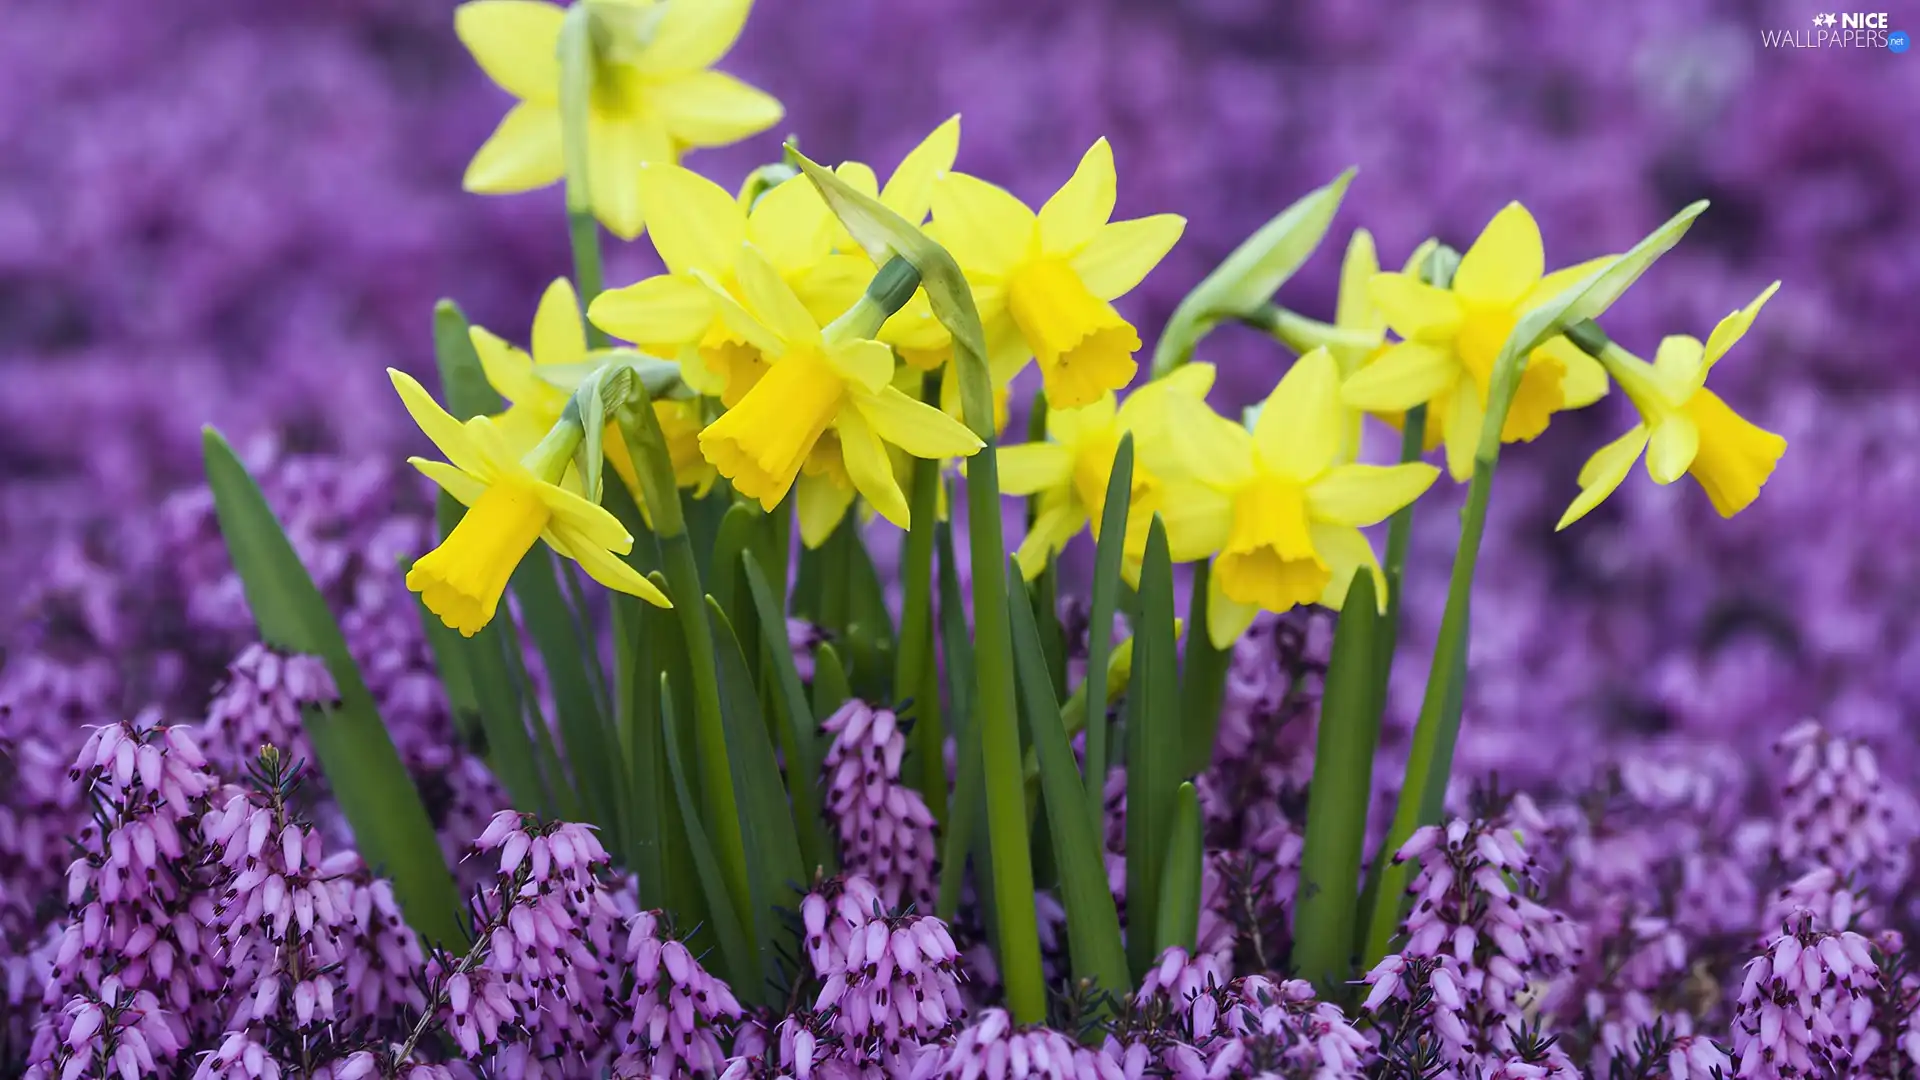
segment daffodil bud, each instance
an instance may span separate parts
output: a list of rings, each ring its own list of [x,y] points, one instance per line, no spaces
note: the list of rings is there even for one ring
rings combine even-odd
[[[521,464],[537,478],[549,484],[558,484],[564,476],[567,468],[584,437],[583,423],[577,408],[571,404],[543,439],[522,457]]]
[[[789,163],[782,161],[760,166],[749,173],[738,195],[738,202],[742,211],[751,211],[762,195],[800,174],[799,170]]]
[[[919,274],[905,257],[895,256],[884,264],[855,304],[822,331],[828,342],[875,338],[883,324],[912,298],[920,283]]]
[[[563,421],[568,417],[574,418],[581,428],[581,438],[574,451],[574,462],[583,484],[585,497],[598,502],[602,493],[602,466],[605,460],[604,437],[609,418],[628,401],[637,382],[632,368],[618,364],[610,364],[602,367],[591,377],[580,384],[563,414]]]

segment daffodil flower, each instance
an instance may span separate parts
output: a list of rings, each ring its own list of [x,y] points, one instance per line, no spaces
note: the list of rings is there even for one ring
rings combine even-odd
[[[633,181],[643,161],[674,163],[689,149],[727,145],[771,128],[784,114],[776,99],[730,76],[709,69],[738,40],[751,0],[581,0],[604,8],[607,17],[598,19],[588,118],[588,184],[596,216],[611,232],[630,241],[642,232],[644,199]],[[558,42],[566,8],[539,0],[473,0],[456,8],[455,31],[489,77],[518,100],[468,165],[463,184],[469,192],[505,195],[555,184],[564,174],[559,96]]]
[[[1001,490],[1006,494],[1039,496],[1039,513],[1015,557],[1025,578],[1032,581],[1044,570],[1048,557],[1062,549],[1081,529],[1089,527],[1097,542],[1116,451],[1123,436],[1133,432],[1136,445],[1123,564],[1129,580],[1136,580],[1153,514],[1161,510],[1161,484],[1145,464],[1167,437],[1168,394],[1200,403],[1210,389],[1216,372],[1211,365],[1192,362],[1132,393],[1120,404],[1110,392],[1080,409],[1047,411],[1046,428],[1049,441],[999,448],[997,454]]]
[[[1691,473],[1722,517],[1731,517],[1753,503],[1786,449],[1786,439],[1746,421],[1703,384],[1712,368],[1748,330],[1764,304],[1780,286],[1776,281],[1750,304],[1718,322],[1705,345],[1688,335],[1665,337],[1651,365],[1617,348],[1604,349],[1601,360],[1638,410],[1643,422],[1593,455],[1578,476],[1582,490],[1555,527],[1561,530],[1588,514],[1618,488],[1643,451],[1647,454],[1647,472],[1657,484],[1667,485]]]
[[[443,543],[414,562],[405,582],[446,625],[470,637],[492,620],[512,573],[537,540],[577,563],[599,584],[669,608],[668,597],[619,557],[631,551],[632,537],[609,511],[559,485],[572,449],[548,439],[522,455],[488,417],[476,417],[462,424],[447,414],[413,378],[389,368],[389,376],[413,419],[449,460],[442,462],[415,457],[408,461],[469,509]]]
[[[1215,646],[1225,649],[1244,632],[1260,609],[1277,613],[1315,602],[1337,610],[1343,605],[1354,574],[1364,568],[1374,575],[1382,609],[1388,597],[1384,575],[1361,527],[1375,524],[1412,502],[1432,484],[1439,470],[1423,463],[1377,466],[1340,463],[1339,365],[1324,348],[1301,356],[1261,406],[1251,431],[1215,415],[1203,404],[1169,397],[1172,438],[1153,465],[1164,486],[1161,507],[1173,560],[1183,562],[1215,555],[1209,581],[1208,632]]]
[[[654,220],[650,236],[669,272],[597,296],[588,310],[589,319],[608,333],[636,343],[645,351],[679,360],[683,380],[691,387],[732,407],[748,392],[766,370],[767,358],[723,318],[705,280],[719,281],[731,297],[741,297],[735,274],[737,253],[744,243],[752,243],[816,318],[826,322],[858,299],[873,272],[867,258],[833,252],[833,215],[808,179],[794,176],[761,195],[749,212],[714,182],[676,165],[651,163],[640,170],[639,187],[648,203],[673,209]]]
[[[894,356],[885,344],[855,335],[824,334],[819,322],[779,273],[752,245],[741,245],[734,273],[742,298],[739,302],[721,282],[702,275],[733,332],[771,361],[765,373],[749,392],[699,434],[703,453],[740,493],[772,511],[790,490],[826,432],[834,432],[849,481],[877,512],[901,528],[909,527],[909,510],[885,448],[890,443],[922,458],[970,456],[985,444],[961,423],[893,387]]]
[[[510,447],[532,448],[559,422],[572,393],[541,375],[539,368],[555,369],[588,363],[604,353],[589,352],[575,290],[564,277],[549,284],[536,311],[531,334],[531,355],[481,327],[471,327],[469,334],[489,384],[512,406],[493,420]],[[651,404],[666,436],[678,486],[704,494],[718,475],[699,453],[697,439],[700,423],[697,403],[661,397]],[[646,507],[639,478],[618,424],[609,420],[602,442],[606,459],[644,513]]]
[[[1359,370],[1343,384],[1342,400],[1351,407],[1379,413],[1401,412],[1422,404],[1428,405],[1427,424],[1445,443],[1449,470],[1456,480],[1468,480],[1484,420],[1495,360],[1519,318],[1533,307],[1558,295],[1605,263],[1603,258],[1544,275],[1544,255],[1538,226],[1525,207],[1513,202],[1498,213],[1462,258],[1450,290],[1428,285],[1412,272],[1374,275],[1369,292],[1391,329],[1404,338]],[[1607,385],[1604,369],[1560,337],[1532,351],[1500,433],[1503,442],[1529,441],[1543,432],[1553,412],[1586,406],[1605,394]]]
[[[996,380],[1006,382],[1029,357],[1038,357],[1050,408],[1074,408],[1094,403],[1102,394],[1128,385],[1138,367],[1132,356],[1142,344],[1135,329],[1109,303],[1133,288],[1165,255],[1183,232],[1185,219],[1171,213],[1111,223],[1116,181],[1110,146],[1101,138],[1086,152],[1072,177],[1037,213],[1005,190],[964,173],[948,173],[934,185],[932,234],[952,253],[973,287]]]

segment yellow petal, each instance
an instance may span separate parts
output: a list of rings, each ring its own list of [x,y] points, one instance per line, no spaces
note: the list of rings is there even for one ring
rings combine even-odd
[[[746,237],[782,274],[794,274],[820,262],[828,255],[832,245],[834,217],[812,182],[803,176],[794,176],[764,193],[754,207],[746,223]]]
[[[1469,303],[1497,307],[1511,307],[1520,301],[1541,279],[1545,271],[1543,247],[1539,228],[1531,214],[1519,202],[1512,202],[1498,212],[1462,257],[1453,280],[1452,290]]]
[[[1709,369],[1748,331],[1763,306],[1780,287],[1780,281],[1775,281],[1747,306],[1728,315],[1719,322],[1709,337],[1705,350],[1704,366]]]
[[[1217,415],[1204,402],[1169,396],[1167,403],[1168,456],[1164,459],[1157,456],[1143,462],[1156,476],[1171,480],[1189,480],[1226,490],[1240,487],[1254,475],[1253,438],[1243,427]],[[1142,443],[1143,458],[1148,449],[1161,449]]]
[[[1584,408],[1606,396],[1611,386],[1605,370],[1598,361],[1563,337],[1555,337],[1535,350],[1533,356],[1535,360],[1544,355],[1553,358],[1565,369],[1560,382],[1561,410]]]
[[[637,597],[657,607],[672,608],[672,603],[661,590],[624,560],[579,534],[556,522],[551,528],[547,540],[550,547],[563,556],[577,562],[593,580],[610,589]]]
[[[1186,562],[1208,557],[1225,547],[1233,522],[1233,502],[1229,496],[1211,487],[1195,483],[1174,482],[1165,484],[1160,511],[1167,535],[1171,561]],[[1129,534],[1134,530],[1130,519]]]
[[[1582,490],[1556,525],[1556,531],[1563,530],[1589,513],[1609,496],[1623,481],[1647,444],[1650,433],[1644,425],[1637,426],[1596,452],[1583,467],[1578,479]]]
[[[871,198],[879,198],[879,183],[872,167],[862,162],[848,161],[835,167],[834,172],[841,179],[845,181],[858,192]]]
[[[1335,319],[1336,325],[1344,329],[1372,331],[1384,328],[1385,320],[1374,304],[1370,292],[1370,281],[1379,271],[1377,252],[1371,235],[1366,229],[1356,229],[1343,258]]]
[[[490,386],[510,403],[529,400],[537,396],[542,383],[533,372],[533,360],[526,354],[480,326],[471,326],[469,330],[469,337]]]
[[[1389,347],[1376,359],[1349,376],[1340,387],[1340,400],[1350,408],[1379,412],[1399,412],[1430,402],[1460,381],[1461,366],[1448,350],[1422,342],[1404,341]]]
[[[596,215],[609,231],[624,240],[637,238],[644,226],[640,181],[642,165],[651,162],[672,162],[673,151],[662,130],[653,123],[635,118],[604,119],[596,115],[588,119],[591,152],[588,157],[589,191]]]
[[[601,548],[624,554],[631,550],[632,537],[615,516],[599,504],[558,485],[541,483],[537,489],[540,497],[552,514],[554,526]]]
[[[417,457],[408,457],[407,462],[466,507],[471,506],[486,491],[486,484],[448,463]]]
[[[1064,447],[1054,443],[1028,443],[996,448],[998,478],[1002,493],[1009,495],[1031,495],[1047,490],[1066,487],[1070,482],[1074,456]]]
[[[637,59],[637,63],[651,75],[659,76],[691,72],[711,65],[723,57],[738,39],[751,6],[751,0],[701,0],[697,2],[670,2],[660,5],[661,15],[653,30],[653,36]]]
[[[898,484],[884,445],[876,433],[868,425],[858,410],[843,411],[837,425],[843,458],[849,477],[860,494],[881,516],[901,529],[910,529],[910,514],[906,499]]]
[[[1690,417],[1682,413],[1669,415],[1661,419],[1653,428],[1647,455],[1648,473],[1660,485],[1671,484],[1685,474],[1700,449],[1700,431]]]
[[[1048,254],[1072,255],[1089,242],[1111,217],[1116,197],[1116,178],[1110,145],[1103,136],[1086,151],[1072,176],[1042,207],[1038,215],[1041,249]]]
[[[785,112],[778,99],[733,77],[717,71],[703,70],[664,82],[649,84],[648,103],[676,145],[685,148],[717,147],[731,144],[769,129],[781,120]]]
[[[1618,254],[1596,258],[1558,270],[1546,275],[1528,291],[1517,306],[1519,311],[1525,311],[1556,297],[1570,288],[1582,282],[1593,273],[1618,260]]]
[[[1714,392],[1702,389],[1689,400],[1686,413],[1699,430],[1699,448],[1689,470],[1706,492],[1721,516],[1729,518],[1751,504],[1772,474],[1788,443],[1782,436],[1756,426],[1734,412]]]
[[[532,354],[536,364],[572,364],[586,360],[586,339],[576,292],[567,278],[557,278],[545,291],[536,312],[531,333]]]
[[[664,273],[596,296],[587,313],[593,323],[609,334],[641,345],[659,347],[670,354],[683,344],[697,342],[715,319],[715,303],[709,290],[694,279]]]
[[[1252,433],[1254,443],[1267,468],[1302,483],[1310,482],[1326,471],[1339,452],[1343,433],[1343,412],[1339,406],[1339,370],[1329,351],[1319,347],[1298,359],[1272,391],[1261,408]]]
[[[1345,526],[1368,526],[1378,523],[1412,502],[1429,489],[1440,473],[1438,469],[1425,463],[1414,462],[1390,466],[1348,465],[1337,467],[1306,489],[1306,501],[1310,517],[1316,521]]]
[[[1462,382],[1451,394],[1447,405],[1444,439],[1449,472],[1456,481],[1465,482],[1471,478],[1484,420],[1484,408],[1477,393],[1471,385]]]
[[[732,274],[740,247],[747,237],[748,224],[735,199],[710,180],[674,163],[648,161],[638,172],[637,189],[643,204],[663,208],[651,229],[651,240],[670,272],[685,274],[696,269],[722,277]]]
[[[1030,583],[1045,570],[1049,557],[1062,549],[1087,522],[1087,516],[1083,510],[1067,502],[1062,502],[1048,508],[1036,517],[1033,525],[1015,552],[1015,558],[1023,578]]]
[[[1386,614],[1389,601],[1387,580],[1369,541],[1357,528],[1316,523],[1309,527],[1313,545],[1330,570],[1330,577],[1319,600],[1320,605],[1336,611],[1342,610],[1354,576],[1364,567],[1373,575],[1377,608],[1380,614]]]
[[[791,346],[819,344],[820,326],[789,285],[755,248],[743,244],[736,252],[735,272],[747,307],[754,317]],[[890,362],[886,373],[891,376]]]
[[[1210,641],[1217,650],[1230,650],[1238,639],[1249,629],[1259,612],[1258,606],[1234,600],[1226,595],[1222,588],[1221,577],[1218,573],[1209,574],[1207,606],[1207,630]]]
[[[1388,326],[1405,339],[1443,342],[1450,338],[1459,330],[1464,314],[1457,298],[1451,293],[1428,284],[1411,275],[1392,273],[1374,275],[1370,283],[1369,294]]]
[[[951,169],[956,157],[960,132],[960,118],[956,114],[940,125],[904,157],[879,194],[880,201],[910,223],[917,225],[926,220],[930,208],[935,177]]]
[[[463,177],[463,189],[471,193],[492,194],[512,194],[545,187],[559,181],[565,172],[558,109],[552,105],[522,102],[510,109],[470,162]]]
[[[754,349],[766,354],[775,356],[783,354],[787,348],[786,342],[754,313],[741,304],[721,282],[703,271],[695,270],[691,276],[705,287],[715,310],[719,315],[725,328]],[[688,366],[688,358],[682,355],[683,367]],[[710,392],[695,384],[689,383],[704,393]],[[724,373],[714,373],[723,380]]]
[[[942,241],[967,274],[999,279],[1031,255],[1036,240],[1037,224],[1034,214],[1014,196],[1000,188],[968,174],[950,172],[935,180],[930,207]]]
[[[862,339],[835,343],[827,347],[826,354],[835,370],[855,386],[864,390],[867,397],[874,396],[883,390],[896,390],[890,385],[895,373],[895,358],[890,348],[878,342]]]
[[[520,99],[547,105],[557,105],[559,89],[558,39],[565,9],[539,0],[473,0],[455,7],[455,33],[482,69],[500,87]]]
[[[417,381],[405,373],[389,367],[388,374],[405,407],[414,421],[453,466],[485,483],[491,482],[497,471],[497,464],[488,458],[482,447],[476,446],[468,430],[444,410]]]
[[[853,488],[840,482],[838,477],[824,473],[815,475],[801,475],[795,486],[795,503],[803,544],[809,549],[818,549],[833,534],[857,495]]]
[[[1687,398],[1705,382],[1707,370],[1704,360],[1704,347],[1699,340],[1687,335],[1670,335],[1662,339],[1656,353],[1653,368],[1660,397],[1668,404],[1676,406],[1684,404]]]
[[[876,393],[855,393],[855,406],[879,437],[916,457],[930,459],[973,455],[985,445],[969,428],[943,411],[909,396],[892,386],[886,386]]]
[[[1185,218],[1174,214],[1161,214],[1109,223],[1099,227],[1089,242],[1071,257],[1069,263],[1092,293],[1103,300],[1112,300],[1129,292],[1161,261],[1183,234]]]

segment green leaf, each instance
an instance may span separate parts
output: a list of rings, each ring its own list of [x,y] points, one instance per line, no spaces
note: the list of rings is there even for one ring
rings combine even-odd
[[[844,666],[832,644],[822,643],[815,651],[815,671],[812,686],[812,698],[814,715],[824,720],[852,697]]]
[[[663,677],[660,689],[660,713],[664,720],[664,747],[692,864],[706,902],[703,924],[711,929],[718,941],[730,985],[743,990],[759,985],[757,962],[737,916],[713,848],[701,825],[680,750],[674,706],[668,679]]]
[[[980,753],[979,726],[971,722],[970,694],[974,681],[971,646],[960,587],[951,525],[944,522],[936,528],[936,547],[939,557],[938,568],[940,639],[956,746],[957,764],[955,782],[942,844],[940,888],[935,912],[944,920],[951,922],[958,910],[966,869],[984,813],[984,772]]]
[[[1162,875],[1156,942],[1157,953],[1177,945],[1192,956],[1196,949],[1203,874],[1201,824],[1195,790],[1191,782],[1182,782],[1176,793],[1175,812],[1166,864]]]
[[[315,656],[325,661],[341,697],[337,708],[303,710],[304,725],[315,754],[369,868],[389,878],[410,925],[428,941],[451,945],[460,939],[461,901],[420,796],[398,755],[338,627],[257,486],[224,438],[209,426],[203,434],[205,466],[223,536],[263,642],[281,650]]]
[[[1131,499],[1134,452],[1133,438],[1130,432],[1122,436],[1113,461],[1104,503],[1092,582],[1086,677],[1081,689],[1087,734],[1085,779],[1086,803],[1096,830],[1104,829],[1105,786],[1109,760],[1108,696],[1105,675],[1111,647],[1112,628],[1120,596],[1125,543]]]
[[[1200,562],[1194,568],[1181,679],[1181,713],[1186,722],[1182,737],[1182,775],[1196,775],[1210,765],[1215,748],[1226,679],[1232,660],[1232,649],[1215,648],[1208,627],[1208,617],[1210,562]]]
[[[1066,911],[1070,960],[1075,982],[1089,982],[1118,1001],[1131,992],[1125,948],[1105,867],[1103,834],[1084,814],[1081,782],[1049,676],[1031,601],[1017,572],[1009,577],[1013,593],[1009,601],[1021,703],[1038,754],[1043,794],[1061,895]]]
[[[494,415],[505,410],[505,402],[487,381],[470,336],[470,324],[458,306],[452,300],[442,299],[435,305],[433,330],[437,362],[446,409],[455,419],[464,421],[478,415]]]
[[[1292,276],[1321,243],[1357,169],[1349,168],[1333,181],[1299,199],[1242,243],[1178,305],[1157,342],[1152,373],[1156,379],[1190,360],[1199,341],[1221,321],[1247,315],[1266,302]]]
[[[771,671],[786,724],[779,728],[782,752],[788,764],[788,786],[807,880],[816,867],[831,875],[839,868],[833,844],[822,815],[819,790],[822,779],[822,753],[817,722],[796,669],[777,602],[752,552],[743,555],[744,576],[752,602],[757,610],[763,643],[771,659]]]
[[[1162,876],[1170,846],[1180,783],[1181,742],[1177,687],[1172,573],[1164,524],[1156,514],[1150,530],[1140,578],[1140,617],[1135,629],[1132,673],[1126,704],[1127,766],[1127,891],[1130,925],[1141,931],[1129,936],[1129,961],[1135,978],[1142,977],[1155,961],[1154,938],[1147,928],[1158,928]],[[1192,629],[1192,636],[1205,636],[1204,626]]]
[[[893,687],[895,701],[912,697],[914,718],[906,770],[911,784],[918,791],[937,821],[947,818],[947,779],[943,748],[946,736],[941,709],[939,682],[934,660],[933,561],[935,533],[938,527],[939,461],[917,458],[913,464],[909,529],[900,560],[899,574],[903,587],[902,616]],[[923,377],[923,398],[937,404],[939,377],[930,375]]]
[[[1356,906],[1356,891],[1370,806],[1373,761],[1380,731],[1383,697],[1376,683],[1378,649],[1383,628],[1371,574],[1357,574],[1341,612],[1325,680],[1307,814],[1305,843],[1295,908],[1295,945],[1292,959],[1295,973],[1327,993],[1338,993],[1353,975],[1351,946]]]
[[[764,515],[758,507],[736,502],[721,518],[712,561],[713,571],[709,577],[711,594],[732,619],[736,619],[746,598],[735,595],[741,554],[752,546]]]
[[[764,1001],[767,988],[779,982],[781,958],[798,956],[797,922],[782,917],[782,913],[796,909],[806,880],[789,798],[760,709],[760,699],[730,624],[717,603],[709,596],[707,604],[719,667],[721,702],[740,823],[746,853],[749,909],[744,920],[759,955],[758,979],[734,986],[749,1000]]]
[[[605,690],[596,687],[584,663],[588,651],[596,647],[583,633],[581,619],[562,594],[556,574],[555,557],[542,545],[536,545],[513,572],[512,588],[521,606],[521,619],[545,665],[566,761],[593,822],[605,827],[617,820],[609,773],[611,750],[604,737],[609,727],[599,705]]]

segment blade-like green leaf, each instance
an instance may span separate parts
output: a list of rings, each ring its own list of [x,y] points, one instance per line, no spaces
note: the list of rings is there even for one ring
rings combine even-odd
[[[823,720],[841,707],[852,695],[845,672],[845,667],[836,649],[829,643],[823,643],[816,648],[814,678],[812,684],[812,701],[814,715]]]
[[[716,541],[712,564],[714,571],[708,579],[711,593],[734,622],[746,598],[737,596],[738,572],[741,553],[751,547],[764,516],[757,507],[737,502],[722,517]]]
[[[1174,605],[1171,566],[1164,524],[1156,514],[1150,530],[1140,578],[1140,616],[1135,628],[1133,666],[1126,706],[1127,769],[1127,891],[1130,925],[1138,930],[1130,936],[1128,954],[1133,977],[1142,977],[1155,961],[1154,932],[1158,927],[1162,877],[1170,844],[1180,783],[1181,740],[1175,655]],[[1205,627],[1193,628],[1191,636],[1205,636]]]
[[[1083,812],[1083,789],[1052,687],[1030,600],[1018,572],[1009,576],[1013,593],[1009,599],[1017,672],[1024,717],[1031,729],[1038,756],[1047,818],[1067,921],[1069,952],[1075,982],[1090,982],[1116,999],[1123,999],[1132,989],[1114,900],[1107,880],[1102,834]]]
[[[1356,171],[1351,167],[1329,184],[1306,195],[1280,213],[1240,245],[1180,303],[1161,334],[1154,353],[1153,374],[1157,378],[1190,360],[1197,344],[1218,322],[1248,314],[1271,298],[1316,249],[1324,237]]]
[[[937,529],[940,640],[957,756],[955,783],[942,843],[940,888],[935,913],[950,923],[957,911],[969,856],[973,851],[984,809],[984,778],[978,726],[971,722],[970,694],[974,681],[971,645],[963,604],[951,526],[943,521]]]
[[[561,591],[552,554],[544,545],[536,545],[513,572],[512,589],[521,606],[521,619],[540,656],[547,673],[567,767],[577,785],[584,809],[603,827],[617,819],[608,770],[613,757],[605,736],[609,726],[599,707],[603,691],[597,690],[585,662],[586,653],[597,646],[582,636],[583,614],[575,611]]]
[[[1203,875],[1201,824],[1195,790],[1191,782],[1182,782],[1176,793],[1174,818],[1165,868],[1162,874],[1156,943],[1158,952],[1177,945],[1192,955],[1196,948]]]
[[[1181,673],[1181,714],[1184,720],[1181,736],[1182,775],[1195,775],[1209,767],[1214,753],[1226,680],[1232,659],[1232,648],[1216,649],[1208,629],[1209,579],[1212,564],[1203,561],[1194,567],[1185,645],[1185,658]]]
[[[203,436],[205,467],[221,530],[263,641],[274,648],[316,656],[325,662],[340,694],[337,708],[304,710],[303,722],[315,755],[354,834],[361,856],[375,872],[389,878],[410,925],[428,941],[452,945],[460,935],[460,900],[421,798],[398,755],[334,619],[254,481],[223,437],[209,426]]]
[[[933,559],[935,534],[938,526],[939,461],[916,458],[913,464],[909,529],[901,556],[899,574],[903,588],[902,616],[893,687],[894,700],[914,699],[914,719],[906,770],[912,786],[918,791],[938,822],[947,817],[947,776],[943,749],[945,737],[937,674],[934,662]],[[922,399],[938,404],[939,376],[924,376]]]
[[[1132,433],[1123,435],[1116,451],[1105,496],[1092,584],[1086,673],[1081,691],[1087,733],[1085,779],[1086,803],[1096,830],[1104,829],[1105,782],[1109,763],[1106,680],[1104,676],[1111,647],[1112,630],[1122,584],[1122,567],[1131,498],[1134,451]]]
[[[822,781],[822,753],[817,722],[796,669],[777,602],[752,552],[743,555],[744,576],[752,602],[757,608],[763,643],[771,659],[771,670],[786,723],[779,728],[782,752],[788,765],[787,787],[791,795],[806,879],[810,880],[816,867],[829,874],[837,872],[838,860],[821,811],[819,786]]]
[[[660,688],[660,714],[664,719],[664,749],[692,864],[705,900],[703,925],[711,929],[718,941],[728,980],[734,987],[745,988],[759,985],[759,966],[735,912],[720,868],[699,818],[682,757],[669,681],[663,677]]]
[[[435,305],[433,329],[437,363],[446,408],[455,419],[463,421],[479,415],[494,415],[504,410],[505,402],[488,382],[471,341],[470,325],[459,307],[451,300],[443,299]]]

